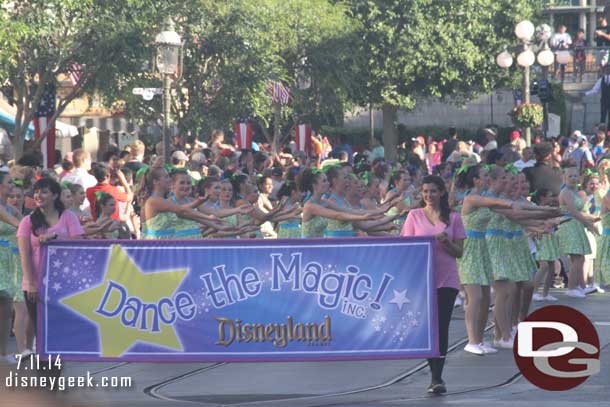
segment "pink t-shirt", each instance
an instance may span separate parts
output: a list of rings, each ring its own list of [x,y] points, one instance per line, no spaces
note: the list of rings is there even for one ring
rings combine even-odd
[[[462,240],[466,238],[465,232],[461,218],[457,212],[451,212],[450,217],[450,225],[448,226],[443,223],[433,225],[426,216],[423,208],[418,208],[410,211],[404,224],[400,235],[404,237],[412,237],[435,236],[443,232],[446,232],[450,240]],[[437,288],[448,287],[459,289],[460,284],[456,258],[449,255],[441,244],[435,241],[433,263],[435,280]]]
[[[31,215],[26,216],[21,221],[17,233],[17,237],[30,237],[30,241],[32,252],[32,281],[26,280],[25,272],[22,281],[22,289],[27,292],[33,287],[37,287],[40,273],[41,255],[41,247],[38,236],[50,233],[56,233],[59,239],[73,238],[84,234],[84,230],[75,214],[69,210],[64,210],[57,224],[47,229],[39,229],[37,236],[32,233]]]

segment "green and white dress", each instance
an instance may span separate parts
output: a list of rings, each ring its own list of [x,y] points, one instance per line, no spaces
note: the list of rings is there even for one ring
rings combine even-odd
[[[277,236],[279,238],[302,238],[301,222],[301,218],[294,218],[294,219],[283,221],[278,223]]]
[[[467,237],[464,242],[464,251],[462,257],[457,260],[461,284],[476,285],[490,285],[493,281],[492,268],[491,261],[485,238],[487,226],[492,216],[491,209],[483,207],[462,216],[462,218]]]
[[[319,216],[315,216],[308,221],[303,221],[301,231],[301,238],[320,238],[324,237],[324,231],[326,230],[328,223],[328,219]]]
[[[610,284],[610,212],[609,212],[602,215],[602,231],[601,235],[598,239],[597,255],[595,263],[595,281],[601,286],[605,286]]]
[[[541,238],[536,241],[537,250],[536,257],[537,261],[554,261],[558,259],[561,255],[561,253],[559,245],[559,241],[557,237],[556,232],[553,232],[548,234],[544,234]]]
[[[324,237],[328,238],[351,237],[355,237],[356,235],[351,221],[341,221],[334,219],[327,219],[327,226],[324,232]],[[350,208],[350,206],[346,199],[337,196],[331,193],[330,197],[334,199],[336,203],[342,207],[346,208]]]
[[[561,253],[564,254],[587,255],[591,253],[591,249],[589,243],[583,224],[573,217],[571,220],[560,225],[557,234],[559,242]],[[582,211],[585,205],[578,195],[573,194],[574,204],[578,211]],[[567,211],[567,207],[561,206],[564,211]]]
[[[142,239],[147,240],[160,240],[175,239],[175,231],[174,227],[179,221],[179,219],[175,213],[171,212],[160,212],[152,218],[145,221],[142,228]]]
[[[19,254],[16,232],[16,228],[7,223],[0,221],[0,290],[10,297],[14,302],[24,302],[22,286],[22,275],[21,260]],[[16,216],[11,207],[4,207],[10,215]]]
[[[177,222],[172,226],[175,232],[174,239],[183,240],[193,240],[202,238],[201,230],[201,226],[199,222],[189,219],[177,217]],[[170,198],[174,204],[179,205],[187,204],[190,202],[180,203],[178,202],[173,194],[170,194]],[[193,201],[190,198],[189,201]]]
[[[485,238],[491,262],[493,276],[493,280],[514,280],[513,271],[514,265],[511,259],[512,253],[510,253],[511,248],[510,241],[507,234],[506,227],[508,219],[504,216],[493,211],[491,217],[488,223]]]

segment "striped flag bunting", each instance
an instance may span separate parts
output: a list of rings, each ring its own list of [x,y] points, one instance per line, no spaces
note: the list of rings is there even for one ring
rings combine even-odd
[[[284,86],[281,82],[269,80],[267,84],[267,92],[271,95],[273,103],[279,103],[283,105],[287,105],[291,96],[289,88]]]
[[[41,144],[41,150],[43,157],[43,164],[45,168],[53,168],[55,161],[55,120],[51,121],[56,109],[56,91],[54,87],[48,87],[45,91],[41,99],[34,118],[35,136],[36,141],[40,139],[47,129],[47,134],[45,139]]]

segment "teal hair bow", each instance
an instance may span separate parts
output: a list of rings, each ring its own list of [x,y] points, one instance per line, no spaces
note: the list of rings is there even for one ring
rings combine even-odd
[[[63,187],[67,189],[69,189],[71,186],[73,184],[67,181],[63,181],[62,184]]]
[[[12,183],[17,186],[22,187],[24,186],[24,181],[21,179],[13,179]]]
[[[489,172],[490,171],[494,168],[495,168],[496,165],[494,164],[484,164],[483,166],[483,170],[484,169]]]

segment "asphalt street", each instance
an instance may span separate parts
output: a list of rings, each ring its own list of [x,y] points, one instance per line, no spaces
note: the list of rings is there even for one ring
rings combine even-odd
[[[63,375],[67,377],[91,374],[95,380],[110,376],[132,377],[132,386],[127,389],[80,389],[67,391],[25,390],[6,389],[3,380],[0,396],[3,405],[35,406],[50,405],[103,406],[285,406],[295,407],[324,406],[429,406],[446,405],[530,407],[534,403],[539,407],[610,405],[608,398],[610,389],[610,294],[593,294],[583,300],[566,297],[561,291],[553,291],[560,300],[558,304],[567,305],[580,310],[595,323],[601,345],[601,372],[574,389],[562,392],[551,392],[542,390],[529,383],[519,372],[511,351],[503,350],[494,355],[476,356],[462,351],[466,337],[462,308],[455,309],[450,332],[450,349],[444,375],[448,390],[445,396],[428,396],[425,391],[431,377],[423,360],[287,363],[211,363],[207,364],[149,363],[66,363]],[[5,367],[0,367],[0,378],[10,374]],[[546,305],[537,303],[534,308]],[[488,337],[493,332],[489,326]]]

